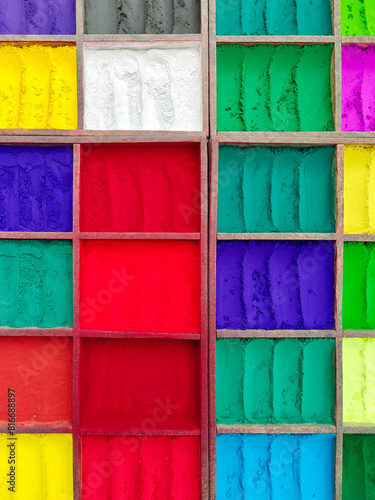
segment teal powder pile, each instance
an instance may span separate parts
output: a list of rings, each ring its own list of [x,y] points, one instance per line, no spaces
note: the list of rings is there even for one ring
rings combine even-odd
[[[216,27],[218,35],[332,35],[332,17],[330,1],[324,0],[216,0]]]
[[[335,346],[335,339],[265,339],[218,339],[216,347],[216,388],[217,422],[223,424],[334,424],[335,398],[335,366],[334,362]]]
[[[334,125],[332,107],[331,69],[333,46],[329,44],[304,46],[294,45],[254,45],[224,44],[217,47],[217,131],[333,131]]]
[[[335,182],[334,147],[260,147],[220,146],[219,155],[217,225],[217,231],[230,233],[239,232],[335,232]]]
[[[26,240],[20,241],[0,240],[0,308],[0,325],[16,328],[28,327],[51,328],[57,327],[72,326],[73,320],[72,303],[73,299],[72,272],[72,245],[70,241]]]

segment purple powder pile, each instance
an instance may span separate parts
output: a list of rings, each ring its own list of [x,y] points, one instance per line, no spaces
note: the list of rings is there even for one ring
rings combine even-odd
[[[39,231],[64,232],[72,230],[72,194],[73,172],[73,156],[72,147],[6,146],[0,146],[0,231]]]
[[[258,241],[221,241],[217,247],[217,329],[334,329],[334,242],[306,242],[272,241],[268,242]]]
[[[76,30],[76,25],[75,0],[0,0],[0,34],[75,34]]]

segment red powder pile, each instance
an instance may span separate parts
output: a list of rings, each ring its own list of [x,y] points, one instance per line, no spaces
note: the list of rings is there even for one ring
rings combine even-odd
[[[200,262],[199,243],[195,241],[143,241],[105,240],[93,241],[87,240],[82,242],[81,263],[81,329],[139,332],[200,333]]]
[[[48,427],[64,426],[72,423],[72,342],[71,338],[23,337],[0,337],[1,364],[0,369],[0,426],[8,426],[7,400],[8,396],[8,388],[16,390],[16,428],[23,428],[41,425]]]
[[[81,230],[91,232],[200,232],[200,144],[154,145],[139,144],[141,145],[122,145],[117,147],[95,146],[83,146],[81,157]]]
[[[199,437],[172,437],[168,436],[156,437],[121,436],[92,436],[82,438],[82,500],[101,500],[105,499],[118,500],[128,499],[147,500],[153,499],[196,500],[201,499],[200,480],[200,452]]]
[[[138,339],[82,339],[80,369],[80,409],[81,427],[88,429],[141,431],[147,433],[162,429],[174,430],[189,429],[200,429],[200,369],[199,342],[194,341],[155,339],[142,340]]]

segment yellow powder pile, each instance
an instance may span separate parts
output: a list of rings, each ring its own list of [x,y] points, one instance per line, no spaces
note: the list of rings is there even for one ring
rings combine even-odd
[[[344,187],[344,232],[358,234],[358,233],[369,234],[375,233],[375,147],[369,146],[345,146]]]
[[[343,421],[348,424],[352,423],[365,424],[375,423],[375,339],[349,338],[343,340]]]
[[[0,81],[0,128],[49,129],[77,129],[77,91],[76,50],[75,46],[22,45],[0,44],[0,58],[1,62]]]
[[[73,457],[72,436],[68,434],[16,434],[15,449],[8,446],[15,440],[8,434],[0,434],[0,475],[2,479],[0,483],[0,499],[29,500],[73,500]],[[10,467],[14,465],[8,463],[10,450],[15,451],[16,471],[16,487],[14,493],[8,490],[9,485],[4,478],[9,478]]]

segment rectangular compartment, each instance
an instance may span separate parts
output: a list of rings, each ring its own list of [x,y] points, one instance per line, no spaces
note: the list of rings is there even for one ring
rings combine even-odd
[[[342,490],[342,500],[352,500],[356,498],[370,499],[374,495],[375,489],[374,477],[372,472],[375,466],[375,435],[357,434],[356,435],[348,434],[343,436],[343,455]]]

